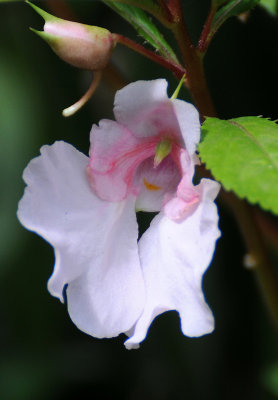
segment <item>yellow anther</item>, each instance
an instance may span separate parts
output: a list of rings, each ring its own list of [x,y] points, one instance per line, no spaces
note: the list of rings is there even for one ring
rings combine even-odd
[[[151,191],[157,191],[161,189],[161,187],[150,183],[144,178],[143,181],[146,188]]]

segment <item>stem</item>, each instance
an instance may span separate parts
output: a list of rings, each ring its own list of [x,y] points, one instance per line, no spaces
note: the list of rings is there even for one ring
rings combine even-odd
[[[272,219],[262,211],[259,209],[255,209],[255,218],[258,225],[263,235],[267,240],[276,250],[277,252],[278,246],[278,227]]]
[[[208,46],[210,41],[209,37],[211,29],[211,25],[217,9],[216,8],[212,3],[209,14],[206,21],[202,31],[198,45],[198,48],[199,52],[204,53],[206,50]]]
[[[127,47],[148,58],[155,62],[172,71],[175,76],[180,80],[182,77],[186,72],[184,68],[177,64],[169,60],[167,60],[161,56],[152,51],[147,49],[143,46],[135,42],[134,41],[119,34],[112,34],[113,38],[116,42],[126,46]]]
[[[278,329],[278,281],[274,267],[270,261],[266,247],[254,216],[254,212],[252,207],[234,196],[225,194],[225,198],[228,202],[234,213],[244,238],[249,254],[249,266],[251,266],[251,261],[259,283],[263,297],[268,307],[270,313]],[[193,98],[198,109],[203,116],[216,116],[216,114],[213,103],[211,99],[206,80],[203,67],[203,59],[200,53],[193,46],[183,15],[180,0],[169,0],[168,6],[174,18],[174,22],[172,30],[177,40],[187,72],[187,82]]]
[[[100,82],[102,74],[102,71],[94,71],[93,75],[93,79],[89,88],[85,94],[75,103],[69,107],[63,110],[62,114],[64,117],[68,117],[73,115],[74,114],[86,104],[91,97],[98,86]]]
[[[207,116],[216,116],[216,112],[211,98],[207,84],[203,67],[203,60],[201,55],[195,48],[191,40],[183,15],[180,0],[170,0],[168,6],[173,15],[174,21],[172,28],[172,30],[175,36],[180,49],[184,64],[186,68],[188,87],[191,93],[196,106],[198,109],[202,117]]]
[[[170,28],[173,21],[172,15],[166,2],[164,1],[166,0],[157,0],[158,3],[162,11],[162,12],[169,23],[170,24],[169,26]],[[166,24],[165,26],[167,26]]]
[[[254,220],[256,217],[254,208],[252,207],[244,201],[240,200],[233,195],[226,193],[225,198],[230,205],[239,224],[246,246],[249,250],[248,259],[252,262],[246,263],[246,267],[251,268],[255,274],[264,300],[277,329],[278,329],[278,284],[277,275],[268,255],[264,240],[258,226]]]

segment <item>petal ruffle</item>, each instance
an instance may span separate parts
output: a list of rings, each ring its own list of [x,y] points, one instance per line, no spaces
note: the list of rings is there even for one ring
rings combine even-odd
[[[55,251],[56,261],[53,273],[48,283],[48,288],[51,294],[63,300],[62,293],[65,285],[69,283],[68,292],[73,284],[72,294],[79,287],[79,295],[87,296],[88,285],[84,281],[85,277],[89,276],[95,279],[91,287],[104,287],[102,298],[99,290],[94,304],[94,292],[91,293],[91,303],[96,321],[91,333],[95,330],[97,335],[101,335],[100,321],[102,320],[102,313],[106,312],[106,319],[110,312],[113,320],[109,326],[103,330],[103,335],[114,336],[132,326],[140,314],[144,303],[144,294],[143,281],[139,261],[137,245],[137,226],[135,220],[134,204],[135,199],[131,198],[128,203],[112,203],[103,201],[96,197],[89,184],[85,169],[90,159],[68,144],[63,142],[56,142],[53,146],[42,146],[41,156],[31,161],[24,172],[23,178],[27,184],[24,195],[19,204],[18,217],[21,222],[26,228],[36,232],[52,244]],[[110,264],[115,248],[113,239],[126,254],[115,253],[114,263]],[[115,273],[116,262],[121,273],[120,286],[112,281],[118,279]],[[122,241],[126,239],[121,231],[128,232],[128,250]],[[110,287],[114,300],[113,304],[106,299]],[[119,322],[114,320],[114,315],[119,316]],[[92,312],[87,318],[92,322]],[[127,227],[127,215],[131,218]],[[80,282],[84,282],[84,287],[80,287]],[[122,271],[126,267],[126,276]],[[122,286],[129,289],[122,290]]]
[[[140,342],[144,340],[150,325],[155,317],[166,311],[175,310],[180,313],[182,333],[191,337],[201,336],[214,330],[214,318],[204,298],[202,291],[202,277],[212,258],[216,240],[220,235],[217,225],[218,221],[217,209],[214,200],[219,190],[220,185],[214,181],[203,179],[197,188],[200,193],[201,200],[196,210],[181,223],[174,222],[161,213],[155,217],[150,227],[142,237],[139,243],[139,251],[146,288],[146,302],[144,311],[132,330],[128,332],[129,339],[125,342],[126,348],[136,348]]]

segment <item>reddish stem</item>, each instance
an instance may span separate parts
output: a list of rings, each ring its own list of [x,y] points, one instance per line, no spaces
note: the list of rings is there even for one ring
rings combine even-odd
[[[173,20],[173,21],[177,23],[183,16],[181,4],[180,0],[169,0],[168,3],[168,8],[172,16]]]
[[[169,9],[168,5],[165,0],[157,0],[158,3],[162,11],[162,12],[169,23],[172,24],[173,20],[172,14]]]
[[[216,112],[209,92],[203,67],[203,62],[202,57],[199,52],[195,49],[190,36],[184,19],[180,0],[169,0],[168,6],[174,18],[174,22],[172,29],[178,43],[187,73],[187,79],[188,87],[191,93],[196,106],[198,109],[202,117],[207,116],[216,116]]]
[[[169,60],[167,60],[161,56],[152,51],[147,49],[143,46],[135,42],[130,39],[123,36],[119,34],[113,34],[113,38],[116,42],[126,46],[127,47],[135,51],[140,54],[141,54],[155,62],[172,71],[175,76],[180,80],[182,77],[186,72],[184,68],[177,64]]]
[[[278,247],[278,227],[276,222],[270,217],[269,216],[259,209],[255,209],[254,212],[255,217],[256,221],[260,227],[263,234],[267,239],[268,241],[272,243],[272,244],[277,251]]]
[[[252,261],[245,265],[254,271],[258,284],[261,289],[262,296],[267,306],[276,328],[278,330],[278,285],[277,274],[269,257],[264,238],[256,222],[256,218],[254,207],[251,206],[246,202],[237,198],[230,193],[224,193],[225,200],[230,204],[231,208],[234,213],[249,252],[248,259]]]
[[[211,25],[215,15],[216,11],[216,7],[213,5],[212,5],[206,21],[202,31],[198,45],[198,50],[202,53],[204,53],[206,50],[210,41],[209,38],[210,31],[211,29]]]

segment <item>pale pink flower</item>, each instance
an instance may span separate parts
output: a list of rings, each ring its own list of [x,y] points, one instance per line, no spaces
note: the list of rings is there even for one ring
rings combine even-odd
[[[63,301],[63,291],[65,287],[69,314],[79,329],[95,337],[114,337],[124,332],[130,338],[125,342],[126,348],[135,348],[143,341],[154,318],[165,311],[176,310],[180,314],[182,332],[187,336],[196,337],[212,332],[214,328],[214,319],[202,293],[202,277],[212,259],[216,241],[219,236],[217,211],[214,200],[219,190],[219,184],[212,180],[204,179],[195,187],[192,182],[197,157],[195,153],[200,137],[199,114],[192,105],[183,101],[169,99],[167,95],[167,81],[160,79],[152,81],[139,81],[127,86],[116,94],[114,111],[116,121],[102,120],[98,126],[93,126],[91,133],[90,159],[65,142],[57,142],[53,145],[41,147],[41,156],[31,161],[23,174],[27,187],[19,204],[18,217],[24,226],[40,235],[53,245],[56,259],[53,273],[48,282],[49,292]],[[135,210],[159,212],[139,241]]]

